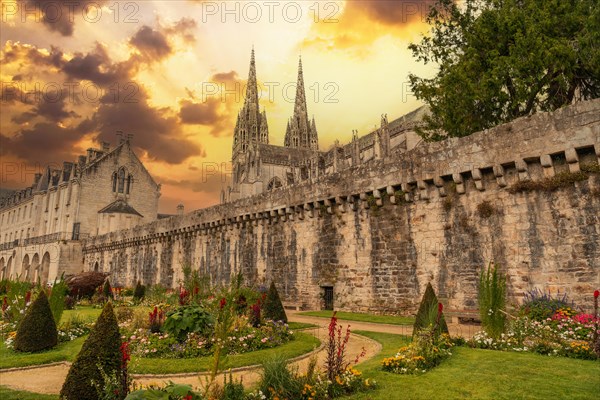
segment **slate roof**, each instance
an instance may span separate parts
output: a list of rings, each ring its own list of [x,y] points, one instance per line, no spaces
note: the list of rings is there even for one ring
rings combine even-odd
[[[131,214],[136,215],[144,217],[132,207],[123,200],[118,198],[117,200],[97,212],[100,213],[114,213]]]

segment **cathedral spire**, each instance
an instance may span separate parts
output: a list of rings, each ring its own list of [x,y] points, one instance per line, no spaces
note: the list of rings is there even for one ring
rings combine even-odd
[[[311,132],[311,125],[308,116],[304,84],[302,60],[300,56],[298,66],[298,71],[296,93],[293,117],[289,120],[289,127],[286,133],[286,138],[285,145],[289,147],[297,147],[314,149],[318,148],[314,135]]]
[[[268,128],[266,120],[266,113],[260,111],[258,96],[258,89],[256,68],[254,47],[252,47],[251,54],[249,71],[243,108],[240,111],[234,132],[234,141],[233,145],[234,159],[238,153],[246,151],[251,143],[268,143]]]

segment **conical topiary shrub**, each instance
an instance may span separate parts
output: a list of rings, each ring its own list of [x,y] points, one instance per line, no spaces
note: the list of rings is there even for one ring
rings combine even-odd
[[[107,376],[111,376],[115,373],[118,378],[122,375],[121,366],[121,354],[120,350],[121,340],[117,320],[112,305],[109,301],[104,307],[90,334],[76,358],[69,371],[60,393],[60,398],[67,400],[99,400],[98,395],[94,382],[99,386],[103,386],[103,378],[99,369],[99,365]]]
[[[138,302],[142,300],[145,296],[145,286],[143,286],[139,280],[138,281],[135,287],[133,295],[133,299]]]
[[[282,321],[287,323],[287,316],[277,290],[273,282],[272,281],[266,297],[263,308],[264,314],[265,319],[269,319],[275,321]]]
[[[429,326],[435,324],[438,311],[438,300],[431,283],[428,283],[416,316],[413,331],[413,337],[420,330]],[[439,333],[448,333],[448,328],[443,313],[442,313],[439,324]]]
[[[113,299],[112,289],[108,279],[106,279],[106,280],[103,287],[103,294],[105,298],[105,300]]]
[[[48,299],[44,290],[42,290],[36,299],[31,305],[23,318],[19,324],[14,343],[14,349],[18,351],[29,352],[36,352],[54,347],[58,342],[58,336],[56,324],[54,320]]]

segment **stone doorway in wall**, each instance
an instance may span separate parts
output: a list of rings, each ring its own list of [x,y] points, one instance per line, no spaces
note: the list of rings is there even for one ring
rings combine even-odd
[[[323,301],[323,309],[326,310],[333,310],[334,302],[334,297],[333,286],[321,286],[324,303]]]

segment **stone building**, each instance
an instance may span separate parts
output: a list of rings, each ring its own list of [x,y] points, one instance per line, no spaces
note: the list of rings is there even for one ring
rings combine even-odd
[[[252,49],[245,101],[238,115],[234,133],[232,153],[232,185],[222,195],[222,202],[231,201],[303,182],[314,182],[321,176],[339,171],[371,160],[389,156],[391,152],[405,151],[416,146],[420,142],[419,138],[414,132],[414,128],[421,120],[426,108],[422,107],[388,124],[387,115],[382,115],[380,128],[360,138],[357,131],[353,131],[353,138],[350,144],[341,147],[338,140],[330,151],[319,150],[318,134],[314,116],[309,118],[306,100],[302,62],[299,61],[294,109],[286,128],[283,147],[269,143],[269,131],[266,112],[260,111],[254,50]]]
[[[153,179],[132,150],[129,140],[121,139],[120,143],[112,150],[106,142],[101,149],[90,149],[75,162],[64,162],[61,169],[48,168],[42,173],[36,174],[32,185],[25,189],[8,193],[0,201],[0,277],[18,277],[22,279],[46,282],[52,281],[63,273],[73,273],[82,271],[81,240],[90,237],[133,227],[156,220],[160,187]]]

